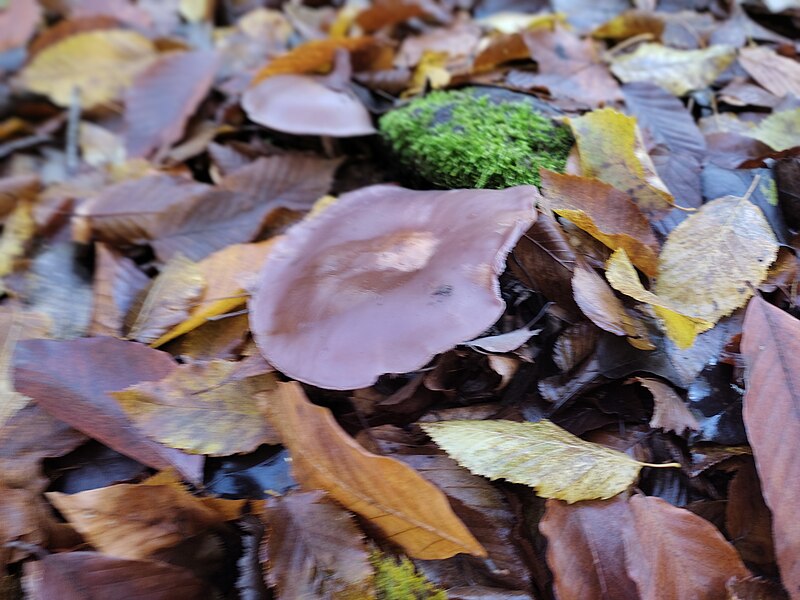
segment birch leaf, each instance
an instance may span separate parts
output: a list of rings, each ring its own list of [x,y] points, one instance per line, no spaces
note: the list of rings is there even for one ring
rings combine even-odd
[[[460,464],[474,473],[494,479],[503,479],[533,487],[539,496],[564,500],[570,503],[578,501],[609,498],[625,490],[634,482],[642,466],[679,466],[673,463],[666,465],[652,465],[634,460],[625,454],[578,438],[548,420],[522,423],[504,420],[454,420],[420,425],[433,440]]]

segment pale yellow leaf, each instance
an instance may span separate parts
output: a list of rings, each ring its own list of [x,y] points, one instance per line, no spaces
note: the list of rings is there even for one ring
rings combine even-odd
[[[564,500],[570,503],[585,500],[609,498],[625,490],[634,482],[642,466],[652,466],[634,460],[625,454],[594,443],[587,442],[546,420],[522,423],[504,420],[455,420],[420,425],[433,440],[461,465],[474,473],[494,479],[503,479],[533,487],[539,496]],[[672,464],[656,466],[678,466]]]
[[[624,82],[645,81],[657,84],[676,96],[681,96],[693,90],[702,89],[714,82],[717,78],[734,60],[735,51],[732,47],[724,45],[713,45],[703,49],[693,50],[681,50],[653,43],[647,43],[639,46],[634,52],[616,57],[611,64],[611,71]]]
[[[158,56],[154,42],[134,31],[118,29],[102,29],[75,34],[53,44],[36,54],[22,72],[20,82],[26,90],[48,96],[56,105],[67,106],[72,105],[74,90],[78,90],[80,107],[86,109],[118,99],[120,95],[132,82],[136,75],[145,69]]]
[[[781,151],[800,146],[800,107],[795,109],[773,113],[760,122],[758,126],[744,133],[766,144],[777,151]]]
[[[26,246],[36,231],[36,226],[33,215],[33,206],[31,202],[22,200],[17,205],[7,219],[0,237],[0,278],[12,273],[17,265],[17,261],[25,254]]]

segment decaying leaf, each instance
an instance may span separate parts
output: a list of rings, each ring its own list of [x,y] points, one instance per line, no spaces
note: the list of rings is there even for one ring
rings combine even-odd
[[[501,479],[532,486],[541,497],[562,499],[570,503],[582,500],[609,498],[627,489],[636,478],[642,466],[651,466],[634,460],[624,454],[597,444],[586,442],[548,421],[519,423],[503,420],[470,421],[454,420],[445,422],[421,424],[422,428],[454,459],[474,473],[494,479]]]
[[[800,432],[800,417],[797,412],[800,405],[800,372],[795,361],[800,354],[800,321],[756,296],[750,301],[744,322],[741,349],[747,368],[743,416],[749,442],[752,446],[764,498],[772,513],[776,555],[784,585],[792,597],[797,597],[800,592],[800,531],[793,506],[794,500],[800,492],[800,463],[796,459],[793,441]]]
[[[363,536],[356,525],[351,514],[325,499],[322,492],[305,492],[267,501],[263,514],[269,533],[264,546],[268,563],[266,571],[269,584],[276,588],[281,598],[291,599],[331,597],[335,598],[358,597],[371,597],[373,573]]]
[[[674,389],[662,381],[650,378],[636,377],[632,379],[645,387],[653,395],[654,407],[653,415],[650,421],[650,426],[654,428],[662,428],[666,431],[672,431],[681,436],[687,428],[696,431],[701,429],[695,417],[688,409],[686,405]]]
[[[21,83],[27,90],[46,95],[55,103],[61,106],[69,106],[74,102],[73,95],[77,87],[80,106],[86,109],[118,99],[122,93],[133,81],[135,77],[151,64],[156,57],[156,49],[152,41],[135,31],[119,29],[105,29],[75,34],[45,48],[34,57],[21,74]]]
[[[625,557],[629,575],[636,583],[642,600],[688,600],[725,598],[725,583],[732,577],[749,575],[748,571],[733,547],[711,523],[687,510],[676,507],[657,497],[635,495],[629,501],[632,526],[624,529]]]
[[[194,453],[222,456],[252,451],[261,444],[279,444],[279,438],[266,422],[260,409],[264,397],[275,388],[275,377],[270,374],[244,378],[236,376],[236,362],[214,361],[209,363],[180,365],[163,379],[139,384],[111,393],[138,428],[152,438],[168,446]]]
[[[598,179],[613,186],[631,197],[642,212],[651,217],[662,215],[673,208],[673,198],[656,173],[655,168],[645,149],[635,119],[612,109],[595,110],[577,118],[571,118],[569,122],[575,135],[580,157],[583,176]]]
[[[569,220],[613,250],[623,247],[633,263],[651,277],[656,273],[659,244],[646,218],[629,196],[602,181],[543,170],[541,174],[544,203],[557,214]]]
[[[624,82],[647,81],[657,84],[677,96],[681,96],[693,90],[702,89],[713,83],[716,79],[735,59],[735,51],[732,47],[723,45],[714,45],[698,50],[680,50],[657,44],[648,43],[641,45],[632,53],[616,57],[612,62],[611,71]]]
[[[335,500],[368,521],[388,539],[402,547],[409,556],[425,559],[443,559],[462,552],[485,557],[486,552],[464,525],[453,513],[444,494],[410,468],[394,459],[375,455],[364,450],[337,425],[329,410],[311,404],[305,397],[298,383],[279,384],[276,396],[267,404],[267,413],[272,424],[279,432],[292,457],[292,472],[304,488],[324,490]]]
[[[249,302],[252,334],[268,363],[295,379],[330,389],[350,389],[371,385],[382,373],[403,373],[423,367],[433,356],[482,333],[500,316],[504,305],[497,292],[496,275],[504,269],[506,255],[535,217],[533,203],[538,194],[535,188],[527,186],[498,190],[415,191],[379,184],[343,195],[323,212],[294,226],[276,243],[259,277],[258,289]]]

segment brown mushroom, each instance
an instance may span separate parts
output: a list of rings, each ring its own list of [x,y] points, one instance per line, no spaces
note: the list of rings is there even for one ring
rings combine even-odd
[[[251,329],[262,354],[272,365],[294,379],[329,389],[349,389],[370,386],[383,373],[406,373],[421,368],[434,356],[482,333],[497,320],[504,310],[497,277],[504,268],[506,256],[535,218],[534,204],[539,195],[535,187],[524,186],[500,190],[415,191],[387,185],[376,185],[343,195],[323,212],[294,226],[276,244],[258,279],[258,287],[250,302]]]

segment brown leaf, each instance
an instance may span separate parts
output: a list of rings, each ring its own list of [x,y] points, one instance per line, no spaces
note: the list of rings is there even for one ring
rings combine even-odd
[[[355,22],[367,32],[373,32],[384,27],[397,24],[416,17],[435,16],[446,19],[444,12],[437,4],[430,0],[376,0],[358,14]]]
[[[98,550],[118,557],[136,560],[148,557],[156,551],[174,546],[186,537],[196,534],[224,520],[216,511],[206,506],[182,487],[174,485],[120,484],[91,490],[70,495],[57,492],[46,492],[47,498],[84,537]]]
[[[752,447],[765,501],[772,513],[776,555],[784,585],[792,597],[800,596],[800,529],[792,507],[795,498],[800,492],[800,464],[796,459],[793,440],[800,434],[800,418],[797,411],[800,406],[800,375],[796,365],[796,358],[800,352],[800,321],[756,296],[749,302],[744,323],[741,350],[747,366],[743,416],[748,439]]]
[[[779,97],[790,95],[800,97],[800,65],[797,61],[778,54],[773,50],[764,46],[742,48],[739,52],[739,62],[748,74],[771,93]]]
[[[538,194],[534,187],[519,187],[499,190],[416,191],[378,184],[344,195],[321,213],[294,226],[276,244],[261,273],[257,290],[249,303],[252,333],[266,361],[291,377],[329,389],[350,389],[371,385],[382,373],[401,373],[419,369],[435,355],[479,335],[499,317],[505,305],[497,291],[496,275],[504,268],[506,255],[535,216],[532,204]]]
[[[744,560],[751,563],[768,565],[775,562],[774,545],[772,535],[772,521],[771,514],[764,501],[758,476],[752,461],[747,461],[738,468],[728,488],[728,501],[726,505],[725,526],[731,539]]]
[[[542,189],[546,205],[559,215],[571,221],[613,250],[623,248],[633,263],[644,272],[652,277],[656,274],[659,249],[659,245],[647,219],[628,195],[599,180],[541,170]]]
[[[168,53],[160,57],[136,77],[125,95],[125,120],[127,125],[126,146],[129,157],[149,156],[153,151],[168,147],[182,137],[186,123],[210,90],[217,67],[217,57],[213,51],[197,51]]]
[[[185,600],[203,600],[208,598],[207,584],[199,580],[186,569],[159,561],[131,560],[109,556],[96,552],[77,551],[44,556],[40,561],[25,564],[25,571],[31,600],[49,600],[55,598],[62,600],[85,600],[89,598],[115,598],[161,600],[171,600],[178,598]]]
[[[630,381],[636,381],[648,389],[653,398],[654,404],[653,415],[649,424],[653,429],[662,428],[666,431],[672,431],[681,436],[687,428],[697,432],[701,428],[694,415],[689,411],[687,406],[673,388],[659,380],[649,378],[635,377]]]
[[[96,243],[95,269],[93,287],[93,297],[92,318],[89,330],[90,335],[99,336],[105,335],[114,336],[121,336],[125,316],[129,311],[136,297],[150,284],[150,280],[136,265],[133,261],[117,252],[106,244]]]
[[[540,530],[547,539],[547,562],[554,575],[554,588],[560,600],[582,600],[588,598],[611,600],[638,600],[639,596],[635,584],[630,578],[626,570],[622,531],[629,526],[630,516],[627,498],[619,496],[610,500],[582,502],[570,505],[562,501],[547,500],[545,516],[539,523]]]
[[[17,391],[31,397],[51,414],[115,450],[153,468],[162,469],[174,466],[190,481],[196,482],[202,478],[202,458],[189,456],[151,441],[138,432],[122,410],[106,392],[121,389],[140,382],[161,379],[177,367],[168,354],[135,343],[109,338],[87,338],[67,341],[30,340],[18,343],[14,359],[14,381]]]
[[[364,540],[351,514],[326,500],[323,493],[317,491],[291,494],[277,499],[267,501],[263,514],[269,533],[263,546],[268,562],[265,569],[270,586],[276,588],[281,599],[357,597],[372,597],[372,569]]]
[[[789,600],[789,596],[781,586],[769,580],[757,577],[736,577],[728,581],[726,585],[728,592],[728,600]]]
[[[141,431],[164,445],[194,453],[221,456],[254,451],[260,444],[278,444],[280,439],[264,418],[260,405],[268,399],[275,386],[275,377],[269,374],[252,377],[236,377],[236,362],[214,361],[209,363],[180,365],[163,379],[141,383],[111,394]]]
[[[188,315],[191,308],[201,296],[206,286],[206,281],[196,263],[177,253],[168,261],[149,287],[142,292],[127,316],[125,322],[128,338],[146,343],[153,342],[168,330],[185,319]]]
[[[328,410],[311,404],[305,397],[299,384],[293,382],[278,386],[278,395],[266,406],[271,423],[279,432],[292,457],[292,472],[305,488],[324,490],[339,503],[362,517],[385,537],[400,546],[409,556],[426,559],[443,559],[462,552],[486,557],[486,551],[453,512],[443,493],[425,480],[412,469],[393,459],[372,454],[364,450],[339,427]]]
[[[42,16],[42,9],[38,2],[26,0],[9,0],[3,7],[0,17],[0,52],[5,52],[25,44],[35,31]]]
[[[48,543],[46,529],[49,510],[46,505],[40,504],[40,499],[37,494],[26,489],[13,489],[0,485],[0,565],[5,566],[20,559],[25,553],[20,553],[5,545],[15,541],[44,546]]]
[[[642,600],[723,600],[726,596],[725,583],[732,576],[745,576],[749,574],[733,547],[712,524],[688,511],[671,505],[660,498],[636,495],[628,501],[633,525],[623,530],[626,562],[629,575],[636,583]]]

